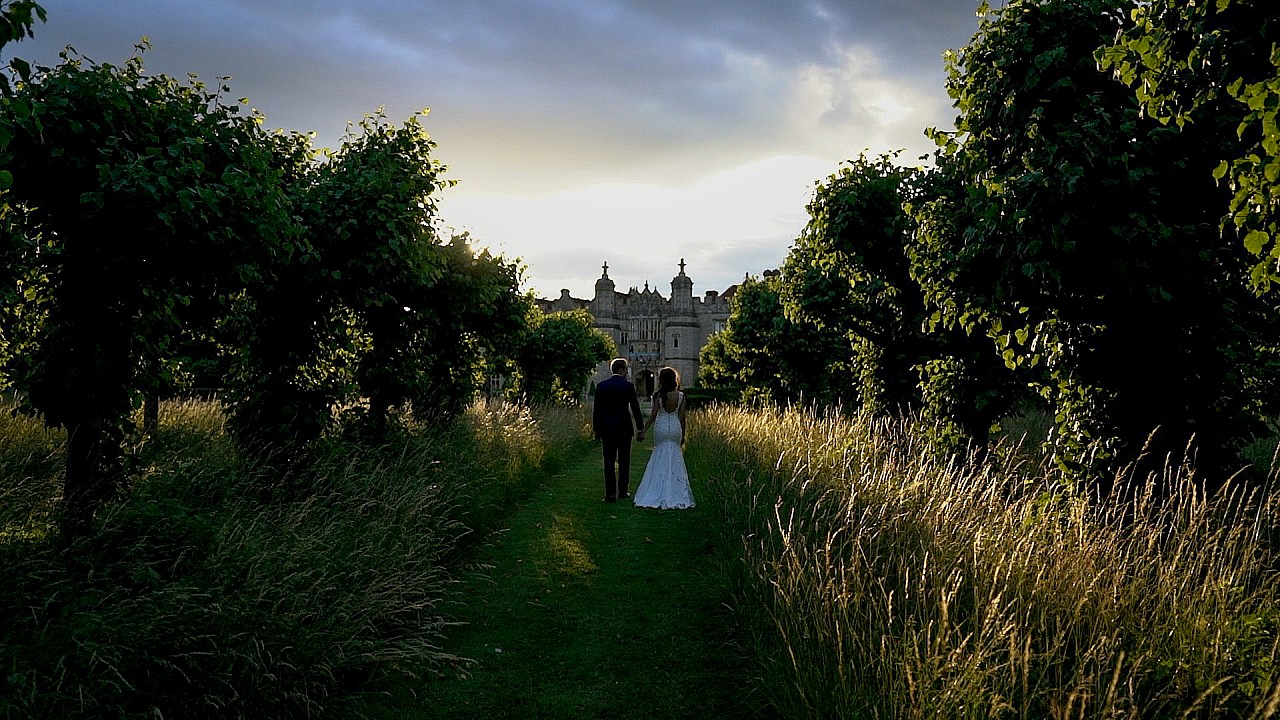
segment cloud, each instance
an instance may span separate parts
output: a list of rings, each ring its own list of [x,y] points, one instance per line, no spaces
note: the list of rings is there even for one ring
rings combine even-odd
[[[555,295],[561,287],[589,295],[601,261],[609,260],[621,287],[654,282],[664,289],[678,258],[685,258],[700,289],[723,289],[743,275],[778,266],[807,219],[805,208],[815,184],[836,170],[841,160],[906,147],[905,163],[926,152],[932,144],[921,132],[927,124],[937,124],[945,106],[942,100],[889,76],[875,55],[865,48],[848,48],[837,65],[804,64],[782,72],[764,63],[738,58],[745,95],[754,92],[756,126],[748,144],[740,134],[704,143],[682,164],[678,152],[668,149],[675,161],[662,165],[660,182],[585,183],[575,188],[534,196],[468,192],[466,179],[441,206],[446,221],[468,227],[481,242],[492,242],[511,254],[522,254],[531,267],[531,286],[544,295]],[[563,257],[551,249],[562,246],[580,249]],[[613,248],[624,249],[631,255],[624,264]]]
[[[143,34],[152,38],[146,68],[183,78],[193,71],[206,81],[230,74],[233,97],[247,96],[272,127],[317,131],[320,145],[338,144],[346,124],[383,105],[393,121],[430,106],[426,124],[457,187],[444,194],[442,218],[530,265],[531,284],[549,294],[563,287],[588,295],[605,259],[617,270],[620,284],[667,283],[683,256],[699,288],[718,289],[779,262],[802,225],[812,184],[861,152],[907,148],[910,159],[930,148],[920,132],[928,125],[949,125],[951,112],[943,89],[942,50],[962,46],[975,28],[976,0],[749,0],[693,2],[686,0],[471,0],[460,2],[409,0],[45,0],[50,22],[36,29],[36,38],[5,50],[50,64],[67,42],[99,61],[121,62]]]
[[[784,126],[788,137],[798,139],[798,148],[826,154],[843,151],[840,159],[851,159],[869,148],[874,153],[905,148],[910,159],[928,153],[934,144],[922,135],[925,127],[938,124],[948,113],[948,105],[939,95],[887,74],[882,59],[864,47],[851,47],[844,50],[840,62],[828,65],[811,64],[798,69],[787,96]]]
[[[665,288],[680,258],[685,258],[699,287],[718,290],[739,280],[744,272],[756,272],[777,265],[807,219],[805,209],[816,180],[833,172],[837,164],[817,158],[784,156],[763,159],[709,175],[687,185],[600,184],[534,197],[493,194],[445,194],[440,204],[443,219],[460,230],[470,231],[478,243],[512,256],[519,254],[534,272],[531,285],[542,295],[556,294],[562,286],[576,293],[590,292],[602,261],[609,261],[619,287],[642,286],[647,280]]]

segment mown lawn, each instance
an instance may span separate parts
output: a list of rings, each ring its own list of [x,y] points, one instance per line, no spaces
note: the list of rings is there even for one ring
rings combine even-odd
[[[376,716],[387,718],[739,718],[759,716],[744,688],[748,685],[745,665],[731,635],[725,592],[713,559],[710,528],[720,517],[708,502],[687,511],[662,511],[634,508],[626,501],[602,503],[602,460],[594,450],[582,457],[513,509],[505,528],[487,543],[479,559],[486,567],[467,576],[458,617],[467,624],[451,632],[450,650],[476,661],[453,672],[396,685]],[[651,445],[643,445],[634,452],[632,490],[638,485]]]

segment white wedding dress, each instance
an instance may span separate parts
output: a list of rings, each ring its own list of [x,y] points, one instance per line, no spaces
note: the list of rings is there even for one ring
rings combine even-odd
[[[640,484],[632,500],[635,506],[665,509],[685,509],[695,507],[681,445],[682,435],[679,413],[685,400],[684,394],[679,392],[676,410],[668,413],[659,403],[653,429],[654,447]],[[655,397],[654,403],[661,402]]]

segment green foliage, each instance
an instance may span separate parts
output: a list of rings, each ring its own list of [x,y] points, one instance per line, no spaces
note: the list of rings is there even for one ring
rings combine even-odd
[[[992,425],[1023,394],[989,345],[968,335],[963,329],[931,322],[922,289],[912,273],[913,262],[920,262],[911,207],[933,200],[941,184],[937,175],[895,165],[893,154],[850,161],[819,185],[808,207],[810,221],[794,243],[778,275],[743,285],[732,301],[728,330],[711,338],[701,355],[703,384],[744,388],[748,397],[761,397],[774,402],[802,400],[824,406],[845,406],[888,415],[916,407],[939,428],[936,440],[941,448],[950,450],[971,441],[985,445]]]
[[[47,21],[47,14],[43,6],[32,0],[2,0],[0,4],[0,47],[34,36],[33,27],[37,19],[41,22]],[[10,60],[8,67],[25,82],[29,78],[31,70],[29,62],[15,57]],[[12,85],[8,76],[0,72],[0,94],[7,96],[11,94]],[[7,188],[13,179],[10,171],[0,171],[0,189]],[[7,132],[0,132],[0,148],[6,143]]]
[[[530,301],[519,292],[520,266],[502,257],[473,250],[466,235],[441,237],[434,198],[448,185],[418,114],[396,127],[379,111],[351,129],[339,150],[318,156],[307,134],[261,132],[259,118],[224,102],[225,85],[210,92],[200,83],[144,74],[140,53],[120,67],[86,61],[68,50],[57,68],[37,68],[0,102],[0,126],[7,130],[0,163],[17,177],[0,207],[0,274],[0,377],[21,392],[30,409],[68,432],[66,495],[71,525],[82,525],[124,479],[124,445],[134,407],[195,380],[224,389],[233,403],[232,430],[243,448],[281,460],[281,468],[339,422],[352,420],[380,434],[388,431],[392,416],[448,419],[466,408],[484,380],[485,351],[503,352],[523,330]]]
[[[33,27],[37,19],[44,23],[47,19],[46,10],[40,5],[32,0],[1,0],[0,5],[0,48],[34,35]],[[32,112],[28,101],[12,98],[12,84],[8,75],[0,72],[0,94],[9,98],[13,109],[26,113]],[[24,81],[30,79],[31,69],[29,62],[17,57],[9,59],[8,68]],[[0,190],[7,189],[13,182],[12,170],[0,168]],[[11,130],[0,117],[0,148],[6,146],[12,134]],[[0,335],[0,350],[3,350],[4,340]]]
[[[1133,89],[1144,110],[1162,122],[1174,122],[1178,127],[1199,123],[1214,123],[1224,117],[1236,124],[1229,144],[1219,149],[1221,161],[1213,170],[1213,178],[1226,181],[1231,191],[1224,228],[1235,231],[1247,251],[1257,257],[1250,276],[1257,290],[1270,289],[1280,278],[1280,46],[1276,41],[1280,22],[1272,3],[1262,0],[1221,0],[1191,3],[1178,0],[1158,0],[1135,5],[1132,26],[1113,44],[1098,51],[1100,63]]]
[[[72,539],[60,538],[42,518],[0,534],[0,558],[8,580],[0,591],[0,664],[5,668],[0,717],[45,718],[170,717],[284,718],[340,715],[373,679],[449,669],[457,659],[447,644],[461,564],[469,549],[495,530],[505,504],[528,493],[584,446],[583,418],[499,404],[472,407],[451,424],[407,427],[392,446],[334,440],[317,447],[303,502],[280,494],[270,468],[242,459],[223,429],[223,415],[216,403],[164,403],[159,430],[144,457],[151,473],[97,516],[85,535]],[[0,476],[0,497],[13,498],[37,494],[49,505],[57,489],[20,474]],[[0,425],[0,459],[32,431]]]
[[[13,375],[21,358],[29,356],[35,352],[35,341],[46,318],[51,299],[51,288],[43,279],[43,270],[26,259],[38,255],[41,243],[38,233],[28,232],[25,227],[26,215],[22,207],[0,206],[0,388],[9,389],[13,387]]]
[[[456,385],[448,377],[430,378],[433,357],[427,336],[434,330],[425,291],[444,275],[446,261],[435,231],[435,194],[449,184],[439,178],[444,169],[430,155],[435,146],[416,115],[397,128],[389,123],[381,110],[349,129],[340,147],[314,168],[299,205],[306,231],[312,239],[319,261],[310,269],[315,303],[330,310],[330,317],[342,315],[340,309],[350,310],[353,320],[367,337],[367,346],[358,351],[353,374],[361,392],[369,401],[369,418],[375,425],[385,421],[387,412],[414,396],[424,398],[433,379],[443,407],[454,408],[444,394]],[[469,399],[474,387],[464,382],[458,389]],[[447,347],[450,338],[433,339]],[[348,333],[338,328],[334,340]]]
[[[420,363],[417,377],[421,382],[406,396],[416,417],[443,419],[452,417],[469,405],[487,382],[495,358],[511,357],[529,329],[534,308],[532,296],[519,290],[522,272],[518,263],[484,250],[477,253],[468,243],[469,236],[457,235],[439,248],[445,262],[443,275],[433,283],[419,287],[412,308],[416,313],[407,324],[417,332],[412,346],[417,352],[408,356]],[[387,367],[387,374],[399,374],[398,382],[405,382],[403,369],[393,363]]]
[[[940,354],[917,365],[921,402],[918,416],[937,449],[946,452],[956,452],[968,447],[986,450],[1001,418],[1008,414],[1019,400],[1026,397],[1025,389],[1017,384],[1016,376],[1003,367],[987,343],[973,337],[956,337],[953,331],[947,329],[946,334],[953,336],[955,343],[948,354]]]
[[[909,237],[908,217],[903,210],[903,186],[911,184],[914,171],[894,165],[894,155],[883,155],[871,161],[864,156],[843,165],[838,172],[819,185],[808,207],[810,220],[790,250],[781,270],[780,290],[783,309],[790,320],[846,339],[850,349],[827,360],[827,366],[846,361],[852,370],[851,386],[843,398],[875,412],[890,413],[919,403],[914,367],[927,353],[929,343],[922,333],[923,304],[918,285],[911,279],[905,247]]]
[[[593,327],[593,318],[585,309],[545,314],[535,308],[530,310],[528,329],[518,340],[510,355],[515,371],[511,388],[513,395],[534,403],[555,402],[576,402],[597,366],[616,356],[618,352],[613,340],[605,333]]]
[[[42,22],[47,21],[47,13],[42,6],[31,0],[4,0],[0,5],[0,47],[33,36],[33,28],[36,18]],[[7,89],[9,85],[2,85]]]
[[[848,341],[837,332],[804,322],[792,321],[784,312],[780,290],[781,280],[776,273],[762,278],[749,278],[740,285],[730,300],[730,316],[723,331],[711,336],[700,354],[700,384],[709,387],[742,389],[744,399],[769,403],[811,402],[836,402],[848,388],[840,373],[849,356]]]
[[[741,391],[743,384],[738,379],[738,367],[731,354],[737,349],[729,344],[732,338],[727,329],[709,336],[700,351],[699,358],[699,385],[706,388]]]
[[[223,103],[224,86],[210,92],[200,83],[144,74],[139,55],[120,67],[86,61],[67,53],[56,68],[41,67],[0,102],[0,121],[11,136],[0,154],[0,166],[12,170],[16,181],[5,193],[5,251],[17,280],[4,299],[22,307],[5,311],[7,341],[32,351],[11,355],[9,372],[34,409],[48,422],[68,429],[67,501],[72,518],[80,521],[109,493],[136,390],[156,386],[163,358],[169,356],[186,328],[211,328],[223,293],[252,279],[261,257],[291,252],[295,245],[286,205],[255,117],[239,115],[239,107]]]
[[[441,178],[444,168],[430,155],[435,147],[418,114],[396,127],[379,110],[350,129],[340,148],[318,161],[303,136],[276,136],[276,155],[308,245],[305,253],[279,259],[249,291],[233,335],[245,349],[235,372],[235,431],[246,446],[272,452],[313,442],[331,425],[338,410],[377,434],[385,431],[394,413],[444,420],[457,414],[474,398],[484,379],[484,352],[501,349],[523,330],[529,302],[519,291],[520,267],[502,257],[471,249],[468,235],[442,237],[436,216],[436,195],[451,184]]]
[[[1209,123],[1186,133],[1144,117],[1131,91],[1097,69],[1094,53],[1128,25],[1128,0],[1025,0],[986,13],[971,44],[949,59],[949,90],[960,113],[955,133],[932,132],[941,147],[934,181],[912,208],[919,224],[913,272],[922,284],[936,324],[990,338],[997,356],[1033,386],[1057,418],[1051,441],[1062,469],[1082,474],[1136,452],[1158,426],[1152,458],[1180,452],[1193,435],[1208,467],[1255,431],[1272,383],[1255,350],[1276,338],[1275,312],[1250,298],[1244,252],[1216,231],[1221,197],[1209,174],[1223,145],[1222,128]]]

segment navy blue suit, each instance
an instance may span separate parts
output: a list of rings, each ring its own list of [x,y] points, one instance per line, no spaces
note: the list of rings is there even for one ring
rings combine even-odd
[[[645,426],[634,385],[623,376],[613,375],[597,385],[593,405],[592,426],[595,436],[602,442],[605,466],[605,500],[613,501],[620,495],[628,496],[631,442],[635,434]]]

